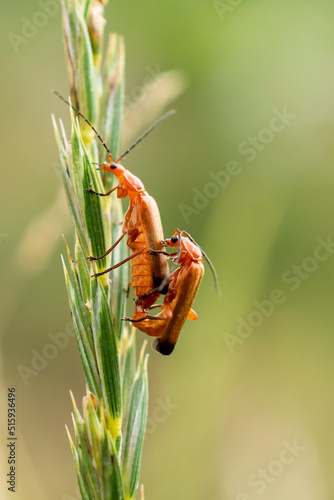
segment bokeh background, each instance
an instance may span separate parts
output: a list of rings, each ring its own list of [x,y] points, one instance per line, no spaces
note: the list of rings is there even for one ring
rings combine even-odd
[[[137,130],[145,125],[144,107],[150,109],[169,91],[180,96],[171,104],[178,112],[137,148],[127,160],[125,165],[141,178],[158,203],[167,236],[177,227],[188,230],[216,264],[223,296],[216,296],[208,268],[195,303],[199,321],[186,323],[174,354],[165,360],[152,351],[149,364],[150,396],[148,431],[144,449],[142,475],[146,499],[166,499],[273,500],[328,500],[333,498],[334,342],[333,336],[334,254],[330,242],[318,252],[319,241],[333,241],[334,155],[334,5],[332,0],[231,1],[113,1],[107,6],[108,29],[124,34],[127,48],[127,96],[131,109],[123,129],[127,147],[135,120]],[[70,318],[60,259],[64,249],[61,233],[71,238],[71,225],[57,170],[57,153],[50,117],[51,111],[64,118],[69,114],[51,93],[53,87],[66,94],[68,88],[59,11],[49,17],[47,24],[13,49],[8,33],[22,36],[23,27],[41,8],[37,0],[2,3],[0,52],[2,64],[1,120],[2,160],[0,245],[1,261],[1,470],[5,471],[6,387],[16,386],[19,430],[17,500],[72,500],[77,498],[74,468],[64,425],[71,426],[69,388],[79,401],[86,388],[74,339],[41,369],[27,374],[25,385],[19,370],[32,369],[33,358],[51,341],[49,335],[66,331]],[[178,70],[151,91],[143,86],[149,68],[163,72]],[[225,177],[231,161],[235,165],[234,176]],[[289,114],[283,121],[272,120],[280,112]],[[219,173],[220,184],[212,180],[212,172]],[[2,498],[7,498],[2,475]],[[138,332],[139,345],[145,336]]]

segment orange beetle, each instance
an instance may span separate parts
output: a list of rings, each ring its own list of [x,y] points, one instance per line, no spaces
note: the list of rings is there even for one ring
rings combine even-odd
[[[162,282],[167,283],[169,276],[169,269],[166,254],[161,251],[164,247],[163,240],[163,231],[158,207],[154,199],[147,193],[141,180],[123,167],[119,162],[123,158],[140,142],[163,120],[172,114],[174,109],[164,115],[151,126],[124,154],[114,161],[110,151],[98,132],[83,114],[70,103],[63,98],[57,91],[53,91],[58,97],[75,111],[91,127],[106,150],[111,163],[105,162],[101,165],[101,170],[113,173],[118,179],[120,184],[105,193],[98,193],[89,188],[88,191],[99,196],[107,196],[116,190],[118,198],[129,197],[129,207],[125,215],[123,226],[123,234],[104,254],[98,257],[88,257],[92,261],[100,260],[105,257],[119,244],[123,237],[127,235],[127,244],[130,249],[130,256],[119,263],[101,272],[94,274],[95,277],[109,272],[130,260],[131,272],[131,283],[138,298],[138,307],[149,308],[161,294],[167,292],[167,286],[161,286]],[[154,252],[149,253],[150,249]]]
[[[152,316],[148,315],[146,310],[138,304],[133,318],[123,318],[129,321],[138,329],[151,336],[157,337],[152,346],[156,351],[164,355],[169,355],[173,351],[183,325],[187,318],[193,320],[197,319],[197,315],[191,308],[195,298],[204,273],[203,258],[207,260],[214,275],[216,288],[219,293],[216,275],[213,267],[206,255],[194,241],[189,234],[183,231],[176,230],[173,236],[162,243],[172,247],[179,247],[179,251],[169,254],[162,252],[172,258],[175,264],[179,264],[179,266],[170,276],[168,283],[168,291],[164,298],[163,305],[149,307],[150,310],[154,307],[161,307],[162,311],[156,316]],[[152,251],[153,254],[158,252]]]
[[[128,235],[127,244],[131,252],[129,257],[114,266],[94,275],[99,276],[112,270],[130,260],[131,284],[138,298],[138,304],[142,304],[144,308],[148,307],[156,301],[160,294],[166,292],[165,286],[162,290],[158,289],[164,279],[169,277],[169,270],[166,255],[160,251],[164,248],[163,239],[163,231],[158,207],[154,199],[146,191],[141,181],[117,162],[113,162],[110,154],[111,163],[102,164],[101,169],[114,174],[121,184],[104,195],[110,194],[111,191],[117,190],[117,198],[123,198],[129,195],[129,206],[123,225],[123,234],[103,256],[97,257],[89,257],[90,260],[97,260],[103,258],[112,251],[125,235]],[[152,249],[157,252],[148,252]],[[148,295],[143,299],[139,298]]]

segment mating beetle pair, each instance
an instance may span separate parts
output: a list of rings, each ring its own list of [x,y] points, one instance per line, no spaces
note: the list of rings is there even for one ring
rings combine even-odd
[[[125,215],[121,236],[104,255],[89,258],[89,260],[99,260],[107,256],[127,234],[127,245],[130,250],[130,256],[114,266],[94,275],[96,277],[109,272],[130,260],[131,285],[137,298],[135,310],[133,318],[123,318],[145,333],[156,338],[152,346],[155,350],[164,355],[168,355],[172,353],[183,325],[186,319],[197,319],[197,315],[191,308],[204,273],[203,259],[206,259],[213,273],[217,291],[218,289],[216,274],[209,259],[187,232],[177,230],[170,239],[164,240],[159,210],[156,202],[146,191],[142,182],[119,163],[134,147],[164,119],[173,112],[169,112],[152,125],[121,157],[114,161],[109,149],[99,134],[85,116],[69,102],[64,99],[57,91],[53,92],[87,122],[107,151],[110,162],[101,164],[101,170],[114,173],[120,184],[104,194],[89,190],[93,194],[106,197],[115,190],[118,198],[129,197],[129,207]],[[150,309],[161,308],[161,312],[154,317],[149,314]],[[171,258],[174,263],[174,270],[170,274],[168,262]],[[156,304],[161,293],[165,295],[162,304]],[[171,253],[166,252],[166,247],[178,248]]]

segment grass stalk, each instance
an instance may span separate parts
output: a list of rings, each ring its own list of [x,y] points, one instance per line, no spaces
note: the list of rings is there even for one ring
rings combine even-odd
[[[87,259],[88,255],[101,256],[121,234],[121,223],[124,215],[120,201],[113,195],[104,199],[87,192],[88,187],[98,191],[108,191],[113,181],[94,167],[93,163],[102,163],[105,159],[105,151],[87,124],[71,110],[71,135],[67,134],[62,122],[52,118],[58,147],[64,185],[75,232],[75,245],[73,255],[66,244],[67,260],[63,259],[65,280],[80,356],[87,385],[87,392],[83,399],[81,413],[72,395],[74,438],[68,433],[82,498],[87,500],[134,499],[138,490],[142,450],[146,426],[148,395],[147,358],[144,345],[136,362],[135,334],[119,319],[125,314],[125,296],[128,280],[127,266],[122,266],[113,272],[111,283],[106,277],[91,278],[92,274],[111,266],[128,256],[125,240],[105,259],[91,263]],[[104,0],[62,0],[64,42],[70,85],[70,100],[80,110],[100,133],[114,156],[118,156],[121,136],[125,79],[124,74],[125,51],[123,38],[114,33],[105,37]],[[104,39],[107,45],[104,51]]]

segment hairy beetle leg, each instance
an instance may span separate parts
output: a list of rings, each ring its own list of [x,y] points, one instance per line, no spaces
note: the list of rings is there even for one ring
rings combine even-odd
[[[109,254],[111,253],[113,249],[117,246],[126,234],[127,233],[123,233],[121,237],[102,255],[98,257],[89,256],[87,259],[87,260],[92,261],[96,261],[100,260],[104,258]]]

